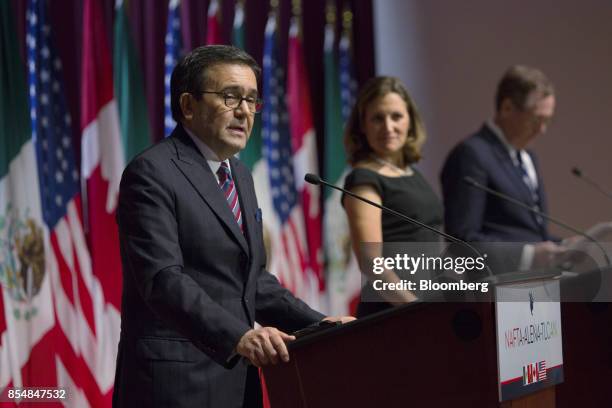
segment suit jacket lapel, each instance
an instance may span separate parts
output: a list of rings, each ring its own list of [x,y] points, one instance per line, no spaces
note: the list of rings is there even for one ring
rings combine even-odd
[[[249,248],[253,248],[253,242],[255,235],[255,226],[252,225],[253,215],[255,213],[256,209],[249,195],[246,191],[248,184],[248,179],[246,174],[240,167],[236,165],[236,159],[230,159],[231,168],[237,191],[238,191],[242,214],[243,224],[245,228],[246,235]]]
[[[173,160],[201,197],[222,222],[227,226],[231,234],[247,255],[249,255],[249,249],[245,238],[237,223],[231,210],[219,186],[216,178],[205,159],[201,154],[191,139],[181,127],[177,125],[177,128],[173,134],[174,140],[177,150],[177,160]]]
[[[515,189],[515,193],[509,195],[517,199],[530,205],[535,205],[534,204],[529,188],[521,178],[507,149],[496,136],[487,127],[487,131],[486,135],[490,142],[502,168],[507,174],[508,178],[512,180],[512,185]]]
[[[512,185],[514,189],[514,193],[505,192],[512,197],[521,201],[526,204],[533,206],[536,204],[534,201],[528,186],[525,183],[520,176],[507,149],[495,135],[494,135],[487,126],[485,134],[491,144],[494,151],[497,156],[502,167],[512,181]],[[534,213],[526,213],[536,229],[542,229]]]

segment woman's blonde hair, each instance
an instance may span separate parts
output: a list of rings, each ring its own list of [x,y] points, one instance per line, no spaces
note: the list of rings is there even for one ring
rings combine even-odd
[[[360,91],[345,128],[344,137],[344,143],[347,154],[347,161],[352,165],[370,156],[372,150],[363,131],[363,123],[368,105],[377,98],[382,97],[390,93],[396,93],[405,101],[410,120],[410,126],[406,141],[403,147],[403,162],[404,166],[421,160],[421,150],[426,138],[426,132],[416,106],[405,87],[398,78],[385,76],[370,78]]]

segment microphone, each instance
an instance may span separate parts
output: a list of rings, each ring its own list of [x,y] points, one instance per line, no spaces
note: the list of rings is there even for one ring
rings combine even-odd
[[[467,176],[463,178],[464,182],[480,190],[506,201],[512,203],[529,211],[563,228],[581,236],[594,243],[602,252],[609,266],[612,266],[609,258],[605,250],[597,240],[588,234],[582,231],[572,227],[565,223],[521,201],[493,189],[487,187],[478,182],[471,177]]]
[[[337,186],[322,179],[315,174],[307,173],[304,178],[305,181],[314,185],[324,185],[340,191],[354,198],[378,208],[386,212],[396,216],[408,222],[433,232],[449,240],[449,241],[463,245],[468,248],[480,257],[483,257],[481,253],[474,247],[467,242],[439,230],[419,221],[394,210],[365,198],[343,188]],[[487,264],[486,266],[490,276],[493,275]]]
[[[591,186],[609,199],[612,199],[612,194],[599,185],[599,184],[583,174],[583,173],[579,168],[575,167],[573,167],[571,171],[575,176]]]

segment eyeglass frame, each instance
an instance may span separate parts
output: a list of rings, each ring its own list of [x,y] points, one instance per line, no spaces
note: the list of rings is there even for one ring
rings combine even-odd
[[[231,109],[237,109],[242,103],[244,101],[247,103],[248,111],[253,114],[260,113],[263,107],[263,100],[260,98],[254,98],[255,110],[252,110],[249,105],[249,99],[254,97],[248,96],[244,97],[235,95],[225,91],[201,91],[200,94],[215,94],[221,96],[223,99],[225,106]],[[236,106],[231,106],[228,102],[228,98],[237,100]]]

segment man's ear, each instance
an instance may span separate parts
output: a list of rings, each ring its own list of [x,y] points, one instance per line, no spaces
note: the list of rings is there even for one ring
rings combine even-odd
[[[179,104],[182,114],[185,119],[189,121],[193,119],[194,113],[194,100],[193,96],[189,93],[182,93],[179,98]]]
[[[501,103],[498,113],[501,116],[506,116],[513,113],[517,111],[517,108],[514,103],[510,98],[505,98]]]

